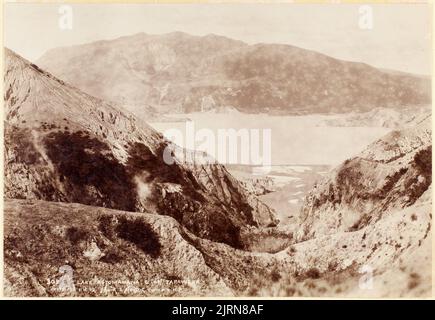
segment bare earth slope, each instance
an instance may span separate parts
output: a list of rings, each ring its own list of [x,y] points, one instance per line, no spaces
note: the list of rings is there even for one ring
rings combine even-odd
[[[6,201],[5,214],[5,259],[6,295],[49,296],[63,295],[94,296],[118,296],[225,295],[232,295],[231,291],[214,271],[208,267],[201,253],[183,238],[182,228],[173,218],[147,213],[134,213],[74,204],[24,200]],[[73,270],[74,289],[62,291],[59,281],[63,275],[61,266],[70,266]]]
[[[162,35],[149,35],[142,33],[107,41],[100,41],[82,45],[52,49],[46,53],[37,61],[38,65],[62,79],[95,96],[127,106],[148,119],[143,113],[144,108],[150,105],[163,112],[186,112],[211,109],[221,107],[232,107],[247,113],[301,114],[367,111],[377,107],[402,107],[430,103],[430,80],[422,77],[379,70],[365,64],[338,60],[315,52],[287,45],[269,44],[248,45],[242,42],[215,35],[198,37],[178,32]]]
[[[170,217],[146,213],[133,213],[69,203],[58,203],[35,200],[7,200],[5,204],[4,240],[5,256],[5,295],[10,296],[246,296],[291,296],[404,297],[429,296],[431,292],[431,201],[414,205],[404,210],[395,211],[386,218],[355,232],[341,232],[298,243],[276,254],[258,253],[238,250],[226,245],[195,237]],[[66,283],[62,282],[69,269],[71,276]]]
[[[178,162],[170,166],[163,161],[163,151],[168,143],[162,136],[127,112],[86,94],[61,81],[6,49],[5,94],[6,105],[5,160],[5,192],[7,198],[37,199],[53,201],[74,202],[130,211],[152,210],[158,213],[172,216],[197,235],[217,241],[225,242],[236,247],[244,247],[239,235],[241,227],[250,226],[255,227],[273,225],[277,223],[271,210],[252,195],[245,192],[240,183],[230,175],[222,165],[185,164]]]
[[[430,187],[432,182],[432,162],[431,119],[428,118],[414,127],[392,132],[367,147],[360,155],[348,160],[331,172],[329,176],[319,182],[307,196],[301,215],[301,228],[299,234],[300,239],[312,238],[321,234],[328,234],[340,231],[350,231],[359,229],[368,224],[374,223],[394,209],[399,209],[407,207],[417,202]]]

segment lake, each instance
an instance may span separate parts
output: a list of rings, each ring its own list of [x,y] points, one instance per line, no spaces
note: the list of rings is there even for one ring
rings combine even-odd
[[[336,127],[318,126],[319,122],[330,117],[337,117],[337,115],[330,116],[326,115],[292,116],[272,116],[260,114],[244,114],[236,112],[226,113],[227,114],[211,113],[169,114],[172,119],[189,119],[195,130],[208,129],[217,134],[219,129],[270,129],[271,135],[271,157],[272,165],[336,165],[351,157],[355,156],[368,145],[381,137],[392,129],[381,127]],[[170,129],[179,129],[185,136],[186,122],[177,120],[168,122],[155,122],[149,124],[160,132]],[[181,143],[181,147],[187,147]]]

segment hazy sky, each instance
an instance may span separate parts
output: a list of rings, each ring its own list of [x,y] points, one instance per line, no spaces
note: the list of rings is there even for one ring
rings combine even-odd
[[[365,62],[378,67],[430,75],[431,61],[430,33],[431,27],[431,11],[427,5],[396,4],[382,5],[373,5],[373,30],[364,30],[359,28],[359,5],[255,4],[195,4],[183,5],[161,4],[116,4],[72,5],[73,13],[73,30],[61,30],[58,25],[60,4],[21,4],[7,3],[4,8],[4,41],[6,46],[28,59],[34,61],[50,48],[78,44],[143,32],[153,34],[181,31],[195,35],[218,34],[252,43],[262,42],[290,44],[324,53],[340,59]]]

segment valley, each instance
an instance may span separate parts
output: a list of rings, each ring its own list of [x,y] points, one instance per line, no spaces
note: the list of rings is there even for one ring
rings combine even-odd
[[[248,181],[248,190],[250,185],[259,186],[264,186],[263,180],[270,181],[268,188],[262,189],[256,193],[263,202],[275,210],[281,226],[290,226],[297,229],[299,221],[299,213],[303,203],[304,198],[313,187],[315,183],[327,175],[332,167],[325,165],[307,165],[301,166],[297,165],[283,166],[272,166],[272,170],[267,175],[261,175],[255,174],[255,167],[243,166],[227,166],[230,173],[242,182]]]
[[[37,64],[31,63],[9,49],[5,49],[5,193],[4,228],[5,292],[6,296],[49,297],[203,296],[366,297],[425,297],[431,295],[432,161],[432,125],[425,79],[416,76],[390,73],[357,63],[344,62],[291,46],[265,45],[252,46],[220,37],[191,37],[181,33],[152,38],[140,35],[70,48],[63,53],[69,59],[50,59],[58,50],[51,51]],[[182,144],[173,149],[171,165],[164,161],[164,151],[172,143],[164,135],[167,129],[185,130],[186,121],[214,133],[221,129],[268,129],[271,133],[271,162],[265,166],[243,163],[185,162],[179,154],[208,158],[208,154]],[[81,77],[88,51],[114,54],[119,45],[125,47],[120,64],[112,64],[120,79],[109,78],[102,67],[112,59],[96,61],[90,73],[111,81],[90,83]],[[267,66],[271,58],[280,60],[286,67],[283,74],[271,74]],[[130,62],[138,50],[145,50],[153,66]],[[222,55],[209,60],[194,61],[212,50],[221,50]],[[321,77],[344,81],[330,81],[327,89],[312,77],[320,71]],[[297,88],[299,73],[304,68],[309,71],[303,82],[307,87]],[[171,88],[156,95],[154,83],[167,85],[169,79]],[[252,71],[251,61],[259,61],[264,78]],[[391,85],[387,94],[376,86]],[[282,87],[276,84],[287,76],[289,81]],[[185,73],[190,64],[192,69],[187,82]],[[264,101],[271,101],[271,111],[264,107]],[[198,51],[190,57],[192,47]],[[65,67],[64,61],[74,62]]]
[[[305,195],[311,190],[315,183],[327,174],[333,167],[360,152],[369,144],[393,129],[380,126],[376,127],[361,126],[357,127],[323,125],[333,120],[340,119],[346,119],[347,115],[272,116],[264,114],[248,114],[226,110],[222,112],[211,112],[180,114],[169,114],[173,121],[155,122],[149,124],[163,135],[168,130],[177,129],[185,138],[187,134],[186,121],[190,121],[197,132],[206,128],[215,134],[222,129],[230,129],[239,130],[244,128],[261,129],[270,129],[272,138],[271,151],[272,167],[265,172],[262,167],[243,163],[234,164],[225,164],[230,173],[239,180],[260,185],[264,179],[269,180],[270,190],[262,191],[257,194],[262,201],[275,210],[281,226],[287,229],[298,228],[298,217]],[[239,155],[241,150],[243,141],[239,137],[237,141]],[[291,165],[282,165],[287,162]],[[185,143],[180,147],[186,147]]]

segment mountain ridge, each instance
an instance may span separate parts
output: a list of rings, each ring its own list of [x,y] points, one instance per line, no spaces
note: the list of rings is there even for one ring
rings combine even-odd
[[[296,114],[362,112],[378,107],[398,108],[430,103],[430,80],[423,77],[389,71],[385,72],[363,63],[339,60],[320,53],[285,44],[250,44],[220,36],[191,36],[187,34],[172,33],[161,35],[149,35],[140,33],[132,36],[64,48],[52,49],[35,62],[43,68],[53,72],[57,77],[71,83],[93,95],[128,106],[129,110],[146,118],[143,108],[147,105],[161,113],[201,111],[206,108],[232,107],[245,113]],[[86,74],[80,73],[83,68],[87,70]]]

